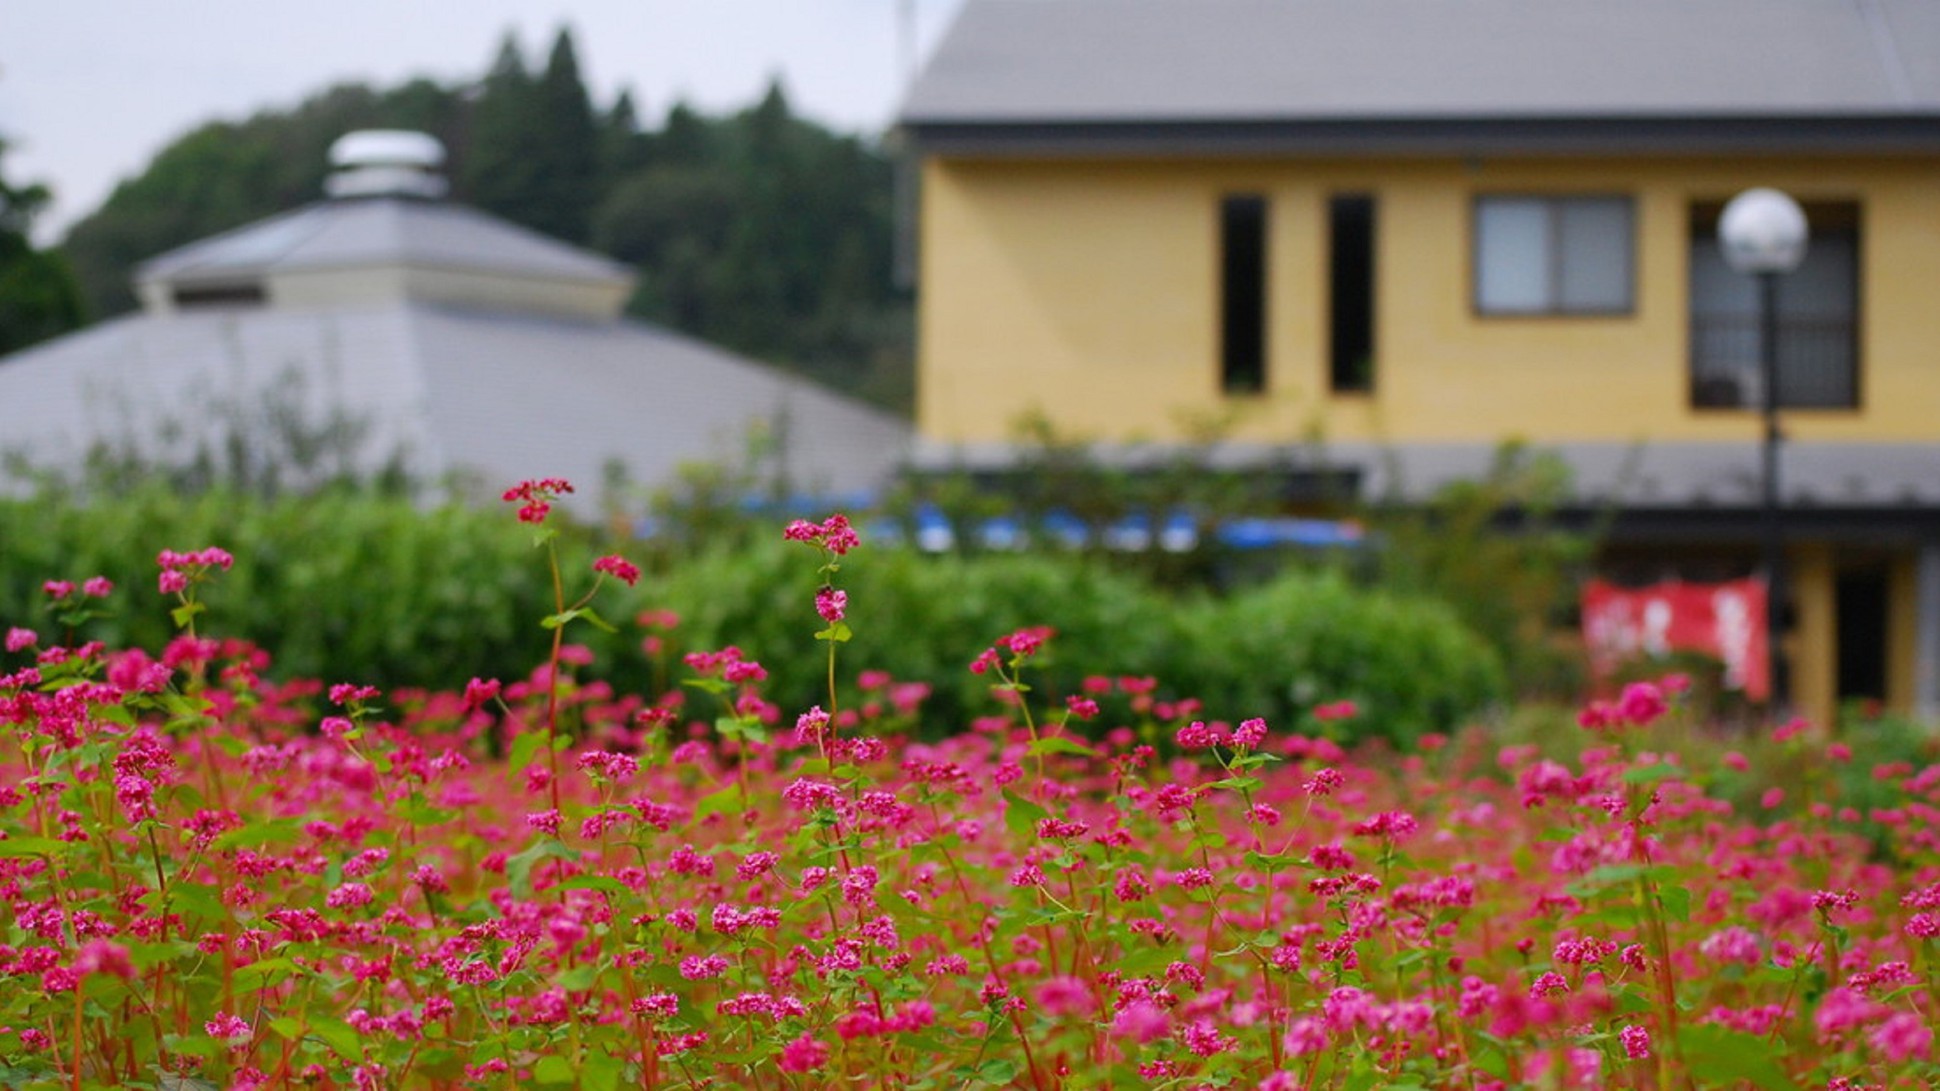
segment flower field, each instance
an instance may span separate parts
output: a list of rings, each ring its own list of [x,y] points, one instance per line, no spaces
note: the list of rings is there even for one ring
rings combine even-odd
[[[1057,636],[1025,617],[970,665],[991,687],[990,713],[933,742],[915,739],[925,685],[849,664],[843,565],[868,561],[840,516],[786,528],[804,561],[800,617],[827,650],[828,703],[782,710],[763,700],[757,648],[694,653],[668,693],[613,693],[569,638],[575,626],[600,626],[598,588],[640,576],[618,556],[558,577],[548,656],[526,679],[477,679],[462,692],[375,689],[352,679],[269,682],[265,651],[224,639],[198,595],[229,563],[221,549],[161,553],[158,577],[182,634],[164,649],[105,648],[83,640],[90,611],[125,594],[99,581],[48,584],[46,617],[8,620],[0,683],[0,1087],[492,1087],[1343,1088],[1915,1088],[1940,1080],[1932,1033],[1940,1003],[1940,764],[1879,763],[1862,808],[1826,777],[1779,775],[1721,746],[1680,758],[1667,742],[1689,737],[1673,679],[1582,710],[1583,738],[1556,749],[1496,745],[1478,728],[1397,756],[1288,732],[1218,702],[1158,702],[1151,679],[1097,676],[1069,695],[1033,689],[1033,662]],[[1867,763],[1866,744],[1792,723],[1754,749],[1810,770]],[[565,482],[528,482],[506,495],[553,558],[544,522]],[[647,641],[677,620],[638,618]],[[1356,714],[1338,701],[1314,710],[1322,720]]]

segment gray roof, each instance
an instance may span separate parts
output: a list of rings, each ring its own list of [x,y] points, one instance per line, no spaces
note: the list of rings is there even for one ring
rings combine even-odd
[[[473,270],[563,280],[613,282],[629,280],[633,273],[623,265],[462,205],[400,197],[373,197],[319,202],[169,251],[140,265],[136,273],[137,281],[222,282],[285,271],[387,265]]]
[[[1176,123],[1716,118],[1940,118],[1940,4],[1932,0],[968,0],[905,101],[900,119],[918,132],[968,125]]]
[[[394,458],[425,479],[458,472],[498,489],[529,477],[564,477],[582,486],[581,502],[591,502],[608,461],[623,462],[635,483],[667,484],[684,461],[741,459],[752,427],[780,428],[784,441],[774,461],[802,491],[847,492],[879,487],[907,452],[909,426],[887,413],[674,332],[636,322],[575,321],[406,302],[331,309],[221,309],[123,317],[0,359],[0,451],[22,451],[38,464],[71,467],[97,439],[126,438],[156,460],[178,461],[215,429],[247,417],[260,432],[267,401],[316,428],[341,419],[362,430],[356,468],[374,470]]]

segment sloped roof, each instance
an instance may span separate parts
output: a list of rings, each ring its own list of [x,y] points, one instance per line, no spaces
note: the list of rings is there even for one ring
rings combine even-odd
[[[395,459],[427,480],[461,470],[490,486],[538,476],[566,477],[593,494],[608,461],[622,462],[635,482],[665,483],[684,460],[739,458],[751,428],[785,422],[780,463],[799,488],[855,492],[880,486],[905,454],[911,430],[894,416],[663,328],[627,321],[573,321],[402,301],[352,308],[289,310],[258,308],[125,316],[0,360],[0,451],[23,451],[36,464],[72,467],[97,439],[126,439],[151,456],[180,456],[211,428],[262,413],[267,399],[314,427],[342,419],[361,429],[357,469],[372,471]]]
[[[1930,0],[969,0],[910,92],[900,119],[920,136],[971,126],[1071,126],[1384,122],[1654,120],[1717,118],[1760,120],[1940,119],[1940,5]]]
[[[631,279],[631,270],[608,259],[459,204],[400,197],[370,197],[319,202],[180,247],[149,260],[137,268],[136,280],[182,283],[252,279],[279,272],[382,265],[471,270],[559,280],[619,282]]]

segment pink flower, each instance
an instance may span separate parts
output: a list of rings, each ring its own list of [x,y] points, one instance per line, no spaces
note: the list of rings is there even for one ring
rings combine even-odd
[[[1283,1040],[1283,1046],[1290,1055],[1303,1056],[1318,1053],[1327,1048],[1328,1039],[1326,1026],[1321,1020],[1313,1017],[1303,1017],[1294,1020],[1289,1026]]]
[[[1179,728],[1175,735],[1175,740],[1183,749],[1206,749],[1218,744],[1219,736],[1217,732],[1201,721],[1193,721]]]
[[[1868,1039],[1873,1048],[1897,1065],[1916,1058],[1924,1059],[1930,1056],[1934,1034],[1933,1029],[1925,1019],[1913,1012],[1900,1011],[1886,1018],[1869,1032]]]
[[[815,607],[818,613],[826,622],[833,624],[844,619],[848,596],[846,592],[824,585],[815,594]]]
[[[1647,1059],[1651,1054],[1651,1041],[1649,1033],[1645,1028],[1634,1024],[1623,1027],[1619,1033],[1619,1039],[1628,1058],[1634,1060]]]
[[[496,679],[484,680],[474,677],[465,685],[464,702],[468,708],[476,708],[497,697],[501,690],[501,683]]]
[[[1114,1018],[1111,1032],[1114,1037],[1130,1039],[1142,1044],[1150,1042],[1166,1034],[1169,1027],[1169,1019],[1164,1009],[1149,1001],[1137,1000],[1125,1006]]]
[[[784,530],[784,539],[817,546],[836,556],[844,555],[859,544],[859,538],[845,515],[836,512],[820,525],[804,520],[794,520]]]
[[[1626,685],[1619,702],[1618,711],[1623,719],[1636,726],[1647,726],[1663,715],[1668,707],[1659,686],[1646,682],[1637,682]]]
[[[84,976],[97,973],[129,979],[136,975],[127,947],[104,939],[91,939],[83,945],[73,964],[76,971]]]
[[[111,594],[114,588],[113,582],[104,576],[96,576],[86,580],[82,586],[82,593],[90,597],[104,598]]]
[[[594,561],[592,567],[595,572],[610,575],[631,587],[636,585],[641,575],[638,567],[616,554],[604,556]]]
[[[573,493],[574,487],[562,478],[528,479],[506,491],[501,498],[506,502],[517,502],[522,504],[518,514],[519,521],[535,524],[543,523],[550,511],[552,502],[560,496]]]
[[[333,908],[354,908],[367,905],[374,899],[374,892],[368,885],[360,882],[349,882],[340,885],[329,892],[326,897],[326,906]]]
[[[71,581],[50,580],[43,583],[43,592],[51,598],[58,600],[63,599],[73,593],[74,585]]]
[[[11,627],[7,632],[4,645],[7,652],[17,652],[33,646],[38,642],[38,635],[32,630],[21,627]]]
[[[227,1013],[217,1015],[205,1023],[204,1029],[211,1037],[226,1041],[235,1041],[248,1038],[252,1032],[248,1022],[237,1016]]]
[[[329,696],[331,702],[341,706],[356,701],[366,701],[380,697],[380,691],[374,686],[359,686],[348,683],[341,683],[330,687]]]
[[[777,1062],[778,1069],[785,1072],[810,1072],[819,1069],[828,1061],[829,1049],[826,1044],[812,1038],[805,1030],[801,1035],[784,1046]]]

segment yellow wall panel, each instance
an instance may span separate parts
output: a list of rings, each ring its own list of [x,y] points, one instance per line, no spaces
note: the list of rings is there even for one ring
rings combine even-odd
[[[1739,163],[1606,159],[1512,162],[933,160],[925,168],[918,425],[925,438],[946,442],[1004,441],[1021,414],[1042,412],[1067,433],[1103,440],[1180,438],[1183,421],[1237,412],[1233,439],[1286,443],[1309,437],[1384,441],[1749,441],[1757,435],[1756,413],[1690,408],[1686,308],[1691,203],[1722,200],[1751,185],[1778,185],[1803,200],[1854,200],[1862,205],[1861,408],[1788,412],[1788,429],[1801,440],[1932,440],[1940,397],[1933,346],[1940,345],[1940,309],[1930,301],[1940,278],[1940,167],[1909,161]],[[1626,194],[1635,198],[1637,280],[1633,313],[1614,316],[1500,317],[1472,310],[1472,203],[1479,194]],[[1335,395],[1327,389],[1327,199],[1342,192],[1376,197],[1376,387],[1371,395]],[[1232,192],[1269,197],[1267,391],[1231,397],[1219,391],[1219,199]]]

